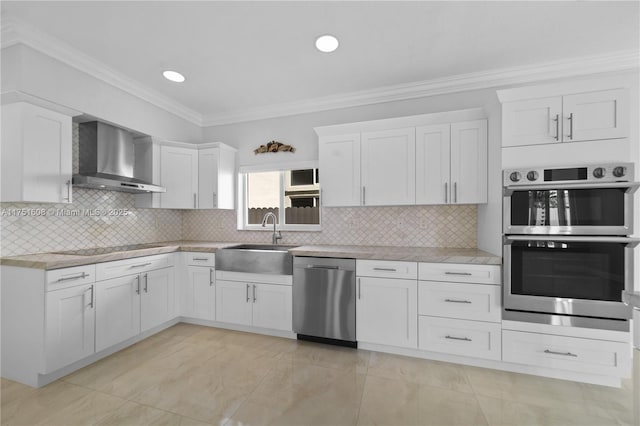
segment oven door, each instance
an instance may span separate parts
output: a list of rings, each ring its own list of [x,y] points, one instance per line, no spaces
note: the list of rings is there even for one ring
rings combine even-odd
[[[504,253],[505,269],[504,284],[504,308],[509,310],[615,319],[629,319],[630,311],[622,302],[622,291],[633,289],[633,252],[640,239],[621,237],[548,237],[510,236],[505,238]]]
[[[506,187],[504,193],[504,234],[571,235],[633,235],[633,195],[640,184],[636,182],[620,182],[618,183],[590,184],[566,184],[558,186],[549,184],[513,186]]]

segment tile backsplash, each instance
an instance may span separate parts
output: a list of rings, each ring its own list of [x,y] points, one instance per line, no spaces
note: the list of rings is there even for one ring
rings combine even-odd
[[[457,205],[453,206],[412,206],[390,207],[340,208],[322,208],[322,232],[305,232],[283,231],[283,244],[316,244],[361,245],[439,247],[475,248],[477,244],[477,207],[473,205]],[[270,233],[261,231],[237,231],[236,211],[227,210],[202,210],[200,211],[184,211],[183,216],[183,240],[236,241],[270,243]]]
[[[179,240],[182,236],[182,212],[178,210],[150,209],[136,209],[134,205],[134,195],[119,192],[73,188],[73,204],[50,204],[0,203],[0,254],[4,256],[88,248],[100,246],[113,246],[160,241]]]

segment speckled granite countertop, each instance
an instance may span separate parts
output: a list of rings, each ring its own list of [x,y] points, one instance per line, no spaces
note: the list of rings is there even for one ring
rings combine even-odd
[[[241,243],[219,242],[185,241],[172,241],[144,244],[148,247],[133,250],[119,251],[103,254],[89,255],[65,254],[64,252],[32,254],[0,258],[0,264],[2,265],[23,267],[41,269],[55,269],[92,264],[138,257],[179,251],[202,252],[214,252],[221,248],[240,244]]]
[[[391,260],[421,262],[487,264],[502,265],[502,258],[476,249],[405,247],[367,246],[348,246],[312,245],[296,247],[288,251],[292,254],[298,256],[334,257],[362,259]],[[226,247],[242,244],[238,242],[171,241],[145,244],[143,248],[92,255],[81,255],[61,252],[55,253],[42,253],[0,258],[0,265],[14,266],[41,269],[54,269],[91,264],[179,251],[200,252],[213,252]]]
[[[448,248],[422,247],[399,247],[377,246],[342,246],[320,245],[310,245],[308,246],[300,246],[288,251],[294,255],[299,256],[307,256],[330,257],[364,259],[389,260],[419,262],[484,264],[502,265],[502,258],[480,250],[474,249]]]

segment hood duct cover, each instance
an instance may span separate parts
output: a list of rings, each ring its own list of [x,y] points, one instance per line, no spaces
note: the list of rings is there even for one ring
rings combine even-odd
[[[166,192],[165,188],[141,180],[134,177],[134,152],[133,137],[130,132],[102,122],[94,121],[79,124],[79,173],[73,176],[73,185],[77,187],[119,191],[133,193]]]

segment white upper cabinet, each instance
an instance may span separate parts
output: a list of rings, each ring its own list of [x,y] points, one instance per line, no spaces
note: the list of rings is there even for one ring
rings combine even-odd
[[[398,205],[415,204],[415,127],[362,133],[361,156],[362,205]]]
[[[319,146],[320,182],[322,194],[322,205],[326,207],[341,206],[359,206],[362,202],[362,196],[360,176],[361,138],[359,133],[333,136],[320,137]]]
[[[198,187],[198,150],[194,149],[170,146],[162,146],[160,152],[160,185],[166,188],[166,192],[160,194],[160,207],[165,208],[188,209],[197,207]]]
[[[628,128],[629,110],[627,89],[613,89],[611,90],[602,90],[532,99],[516,100],[504,102],[502,107],[503,147],[608,139],[624,138],[628,136]]]
[[[323,127],[315,129],[319,136],[319,162],[323,206],[365,206],[487,203],[487,122],[481,109],[465,110]]]
[[[416,204],[474,204],[487,202],[487,120],[475,120],[450,124],[417,127],[416,132]]]
[[[424,126],[416,128],[416,204],[445,204],[450,202],[449,192],[450,178],[450,124]]]
[[[475,204],[487,202],[487,120],[477,120],[468,122],[455,123],[451,124],[451,170],[450,201],[455,204]]]
[[[72,117],[24,102],[2,105],[1,174],[1,202],[25,202],[72,203]]]
[[[135,177],[158,184],[166,189],[166,193],[140,194],[136,195],[136,207],[151,208],[194,209],[212,209],[216,208],[227,209],[235,209],[236,150],[221,143],[194,144],[166,141],[147,137],[135,140]]]

